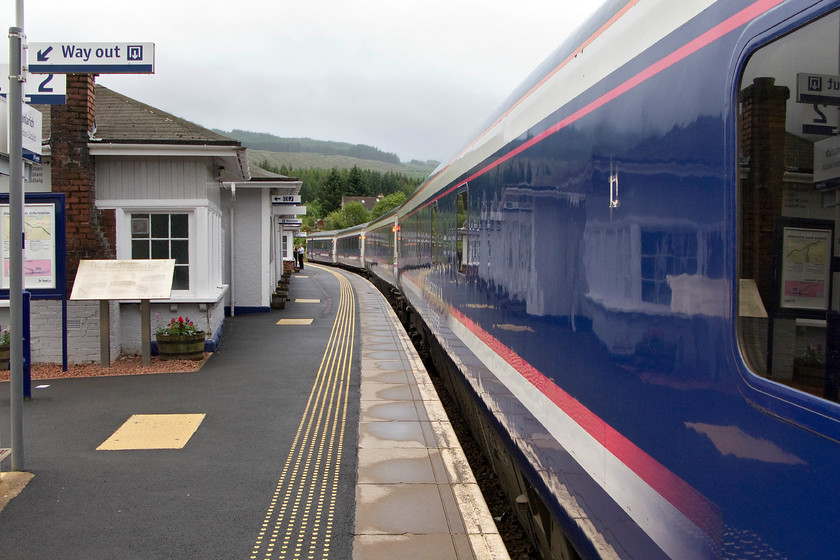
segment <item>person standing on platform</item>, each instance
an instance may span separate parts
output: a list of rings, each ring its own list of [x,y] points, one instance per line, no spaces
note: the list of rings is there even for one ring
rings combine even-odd
[[[297,256],[300,270],[303,270],[304,266],[304,249],[302,245],[298,247],[297,252]]]

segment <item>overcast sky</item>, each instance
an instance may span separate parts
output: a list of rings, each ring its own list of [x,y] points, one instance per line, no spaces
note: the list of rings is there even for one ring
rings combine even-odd
[[[100,75],[98,82],[118,92],[208,128],[241,129],[287,137],[302,137],[367,144],[398,155],[401,159],[446,160],[459,151],[521,81],[601,4],[601,0],[148,0],[140,3],[117,0],[24,0],[24,29],[29,42],[155,42],[155,75]],[[15,1],[3,0],[4,31],[15,24]],[[8,63],[8,39],[0,40],[0,62]]]

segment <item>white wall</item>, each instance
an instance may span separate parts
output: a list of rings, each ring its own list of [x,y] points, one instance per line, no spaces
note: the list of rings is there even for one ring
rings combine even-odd
[[[236,192],[234,223],[235,230],[233,255],[235,266],[235,277],[233,283],[235,307],[268,307],[270,303],[270,296],[272,289],[270,285],[270,198],[268,190],[260,189],[239,188]]]

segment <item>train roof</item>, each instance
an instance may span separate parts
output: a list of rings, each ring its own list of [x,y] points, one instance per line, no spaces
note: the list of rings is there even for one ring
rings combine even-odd
[[[401,207],[396,207],[379,217],[368,222],[369,227],[377,224],[389,222],[388,223],[395,221],[398,212]]]
[[[341,230],[329,230],[327,231],[320,231],[312,232],[308,233],[307,237],[308,239],[324,237],[333,237]]]
[[[605,31],[635,5],[624,0],[606,0],[590,17],[587,21],[566,37],[557,49],[535,68],[528,77],[506,100],[475,134],[470,136],[465,148],[448,163],[441,165],[418,187],[401,208],[401,214],[409,215],[426,203],[433,194],[447,187],[454,188],[453,184],[462,179],[463,175],[477,163],[489,157],[505,144],[510,135],[516,136],[529,128],[540,111],[533,99],[541,97],[533,93],[544,89],[547,96],[554,99],[546,82],[553,81],[557,84],[571,77],[557,75],[561,70],[570,71],[569,62],[574,60],[595,42],[609,40],[602,37]]]

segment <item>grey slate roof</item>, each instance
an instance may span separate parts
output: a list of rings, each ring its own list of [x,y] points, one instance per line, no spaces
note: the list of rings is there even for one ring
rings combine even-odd
[[[95,85],[96,100],[95,131],[92,140],[104,143],[157,144],[186,144],[236,146],[242,145],[239,141],[224,136],[146,104],[118,93],[99,84]],[[50,131],[50,105],[39,105],[35,107],[43,114],[43,138],[48,140]]]
[[[278,174],[265,169],[253,162],[250,152],[248,152],[248,158],[250,174],[250,179],[253,181],[299,181],[298,178]]]

